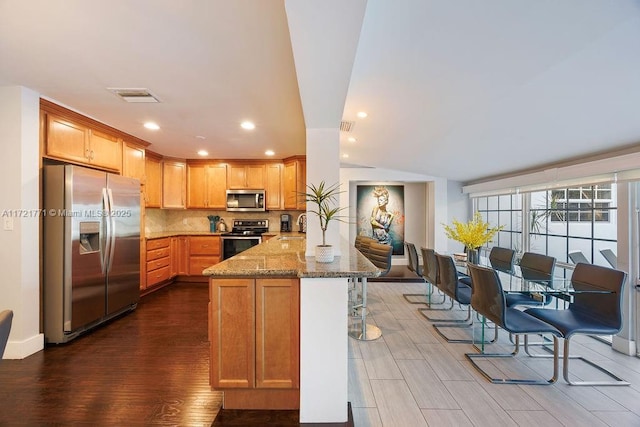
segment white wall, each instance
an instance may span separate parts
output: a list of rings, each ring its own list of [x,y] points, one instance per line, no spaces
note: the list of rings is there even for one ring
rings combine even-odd
[[[2,227],[0,227],[0,270],[3,274],[0,283],[0,310],[9,309],[15,311],[12,328],[4,358],[21,359],[42,349],[44,345],[44,338],[40,331],[39,241],[39,216],[37,212],[39,205],[39,94],[23,87],[0,87],[0,142],[2,149],[0,160],[0,214],[2,218]],[[7,221],[12,222],[13,230],[6,230],[5,223]]]

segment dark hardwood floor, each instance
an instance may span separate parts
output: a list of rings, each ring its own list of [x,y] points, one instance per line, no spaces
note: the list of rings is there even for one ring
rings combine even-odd
[[[179,283],[159,290],[142,298],[137,310],[64,345],[51,346],[23,360],[0,360],[0,426],[24,425],[29,426],[56,425],[129,426],[133,425],[210,426],[215,418],[221,405],[221,394],[210,389],[209,382],[207,323],[208,286],[204,283],[195,284]]]

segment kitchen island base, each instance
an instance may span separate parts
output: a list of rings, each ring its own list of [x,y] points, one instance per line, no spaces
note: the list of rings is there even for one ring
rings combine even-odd
[[[299,409],[299,390],[263,390],[250,389],[246,390],[223,390],[223,409],[257,409],[294,410]]]

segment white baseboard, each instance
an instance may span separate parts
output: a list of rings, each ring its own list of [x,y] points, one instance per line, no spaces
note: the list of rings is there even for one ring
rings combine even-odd
[[[44,349],[44,334],[39,334],[22,341],[10,341],[8,342],[2,359],[23,359]]]
[[[624,354],[632,356],[636,356],[637,348],[636,341],[631,340],[617,336],[612,336],[612,348],[617,351]]]

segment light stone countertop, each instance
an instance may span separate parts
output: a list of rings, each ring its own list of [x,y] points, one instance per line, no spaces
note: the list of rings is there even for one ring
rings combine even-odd
[[[145,239],[153,239],[169,237],[180,236],[219,236],[224,233],[219,232],[199,231],[164,231],[160,232],[153,232],[145,233]]]
[[[374,265],[352,245],[346,244],[341,247],[341,255],[336,257],[332,263],[318,263],[313,256],[305,257],[306,239],[301,236],[288,236],[279,234],[265,242],[250,248],[235,256],[203,270],[203,275],[214,277],[271,277],[327,278],[344,277],[376,277],[380,276],[380,270]]]

